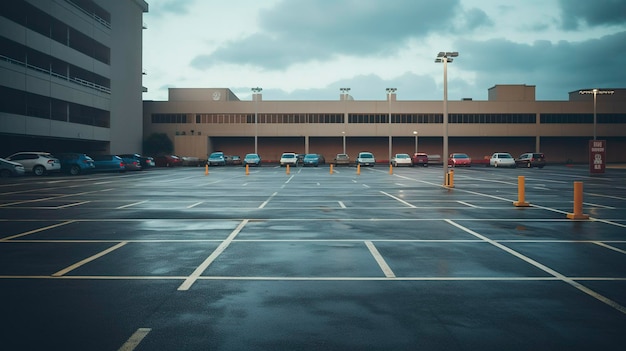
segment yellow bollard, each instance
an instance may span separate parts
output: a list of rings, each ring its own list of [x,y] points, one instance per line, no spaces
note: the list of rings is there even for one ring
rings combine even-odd
[[[567,218],[572,219],[589,219],[589,215],[583,214],[583,183],[579,181],[574,182],[574,213],[567,213]]]
[[[330,164],[330,174],[333,174],[333,164]]]
[[[518,176],[518,201],[513,202],[514,206],[519,207],[528,207],[531,205],[527,202],[525,202],[525,177],[523,176]]]
[[[205,167],[205,176],[209,174],[208,164],[206,164]]]
[[[392,175],[393,173],[393,166],[391,163],[389,166],[389,174]]]
[[[444,187],[451,188],[455,187],[454,186],[454,170],[449,170],[448,173],[446,173],[444,181]]]
[[[360,164],[357,164],[357,175],[360,175],[361,171],[360,168]]]
[[[290,166],[288,163],[286,166],[286,174],[289,175],[290,173]]]
[[[248,175],[249,175],[249,166],[247,163],[245,166],[245,174]]]

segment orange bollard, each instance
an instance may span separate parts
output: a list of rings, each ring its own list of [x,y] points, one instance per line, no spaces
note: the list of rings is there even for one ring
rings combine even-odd
[[[528,207],[531,205],[527,202],[525,202],[525,177],[523,176],[518,176],[518,201],[513,202],[514,206],[519,207]]]
[[[333,174],[333,164],[330,164],[330,174]]]
[[[393,166],[391,163],[389,166],[389,174],[392,175],[393,173]]]
[[[287,164],[286,167],[286,174],[289,175],[290,173],[290,165]]]
[[[205,167],[205,176],[209,174],[208,164],[206,164]]]
[[[567,213],[567,218],[572,219],[589,219],[589,215],[583,214],[583,183],[579,181],[574,182],[574,213]]]
[[[245,166],[245,174],[248,175],[249,175],[249,166],[247,163]]]
[[[361,171],[360,168],[360,164],[357,164],[357,175],[360,175]]]

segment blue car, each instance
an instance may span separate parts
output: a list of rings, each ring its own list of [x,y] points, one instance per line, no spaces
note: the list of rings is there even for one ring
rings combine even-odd
[[[261,161],[261,157],[258,154],[254,153],[248,153],[250,154],[246,154],[242,162],[243,166],[245,167],[246,165],[253,166],[260,166]]]
[[[306,154],[303,159],[303,166],[311,166],[318,167],[318,166],[320,162],[320,158],[318,154]]]
[[[207,164],[210,166],[214,165],[221,166],[225,166],[226,164],[226,159],[223,152],[214,152],[208,157]]]
[[[125,164],[122,158],[116,155],[95,155],[91,157],[93,158],[95,167],[94,171],[99,172],[124,172],[126,169]]]
[[[93,159],[89,156],[85,154],[81,153],[55,153],[54,156],[60,160],[61,166],[61,171],[67,173],[71,175],[76,175],[94,170],[95,167]]]

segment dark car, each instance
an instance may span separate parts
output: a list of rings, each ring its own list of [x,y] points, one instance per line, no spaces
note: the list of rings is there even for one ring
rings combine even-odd
[[[4,178],[12,176],[20,176],[25,174],[25,169],[23,165],[17,162],[11,161],[6,160],[0,157],[0,178]]]
[[[226,160],[225,156],[223,152],[214,152],[209,155],[207,162],[208,165],[210,166],[214,165],[219,166],[225,166],[226,164]]]
[[[76,175],[87,172],[95,170],[94,160],[89,156],[83,153],[55,153],[53,156],[60,160],[61,166],[61,171],[67,173],[71,175]]]
[[[182,159],[175,155],[160,155],[162,156],[158,156],[154,157],[154,161],[156,166],[159,167],[173,167],[182,166],[183,162]]]
[[[412,164],[413,166],[420,165],[424,167],[428,167],[428,155],[425,153],[414,153],[411,157]]]
[[[542,168],[546,165],[545,157],[543,153],[534,153],[528,152],[530,153],[525,153],[515,160],[517,167],[525,167],[530,168],[535,167]]]
[[[228,156],[224,156],[227,165],[242,165],[242,160],[240,156],[238,155],[226,155]]]
[[[320,163],[320,159],[318,154],[306,154],[303,159],[303,166],[311,166],[318,167]]]
[[[126,168],[125,164],[122,158],[116,155],[93,155],[92,158],[94,161],[94,172],[125,172]]]
[[[125,165],[126,171],[135,171],[142,170],[141,160],[138,154],[120,154],[119,157],[121,157]]]
[[[143,169],[148,169],[156,166],[156,164],[153,157],[138,155],[141,164]]]

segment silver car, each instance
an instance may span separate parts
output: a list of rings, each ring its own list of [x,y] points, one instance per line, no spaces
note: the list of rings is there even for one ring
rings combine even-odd
[[[514,159],[510,153],[497,152],[492,155],[489,162],[489,165],[495,167],[508,167],[515,168],[516,164],[515,159]]]
[[[26,172],[31,172],[38,176],[53,172],[59,172],[61,169],[61,165],[60,161],[49,153],[45,152],[18,152],[6,158],[6,160],[17,162],[23,165]]]
[[[23,165],[19,163],[11,161],[6,160],[0,157],[0,178],[6,178],[12,176],[20,176],[25,173],[25,169]]]

